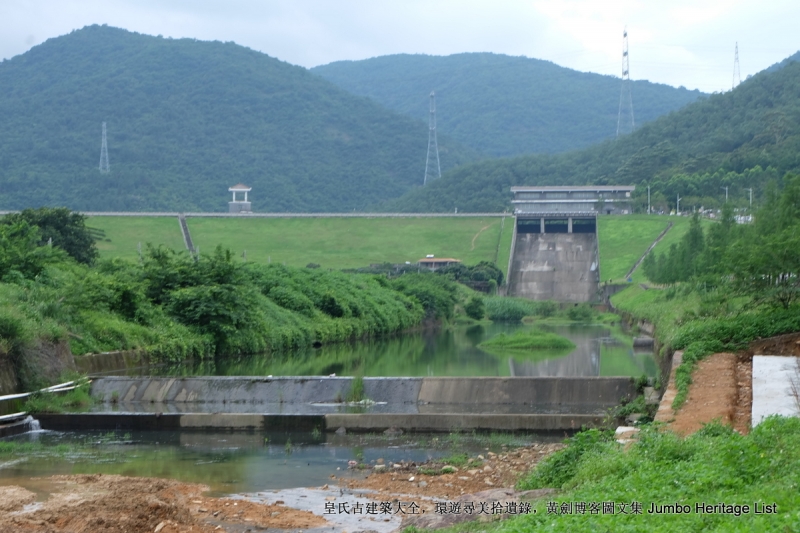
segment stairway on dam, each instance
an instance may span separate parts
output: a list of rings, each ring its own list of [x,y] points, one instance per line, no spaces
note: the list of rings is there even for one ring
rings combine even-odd
[[[551,300],[578,303],[592,300],[598,289],[599,280],[597,239],[595,233],[523,233],[519,232],[515,235],[508,285],[508,295],[536,300]]]

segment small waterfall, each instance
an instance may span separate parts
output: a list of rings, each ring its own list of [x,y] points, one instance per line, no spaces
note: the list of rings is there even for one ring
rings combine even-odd
[[[29,415],[23,421],[26,426],[27,432],[38,432],[42,431],[41,427],[40,422]]]

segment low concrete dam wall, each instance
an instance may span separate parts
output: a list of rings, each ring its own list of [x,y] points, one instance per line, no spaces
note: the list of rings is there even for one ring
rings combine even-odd
[[[319,429],[332,431],[342,427],[353,430],[373,431],[396,427],[409,431],[494,430],[516,431],[558,430],[603,425],[608,409],[635,395],[634,381],[630,377],[548,378],[533,377],[433,378],[363,378],[364,403],[345,403],[356,379],[345,377],[203,377],[182,378],[104,377],[93,380],[92,395],[102,401],[91,414],[40,415],[41,426],[47,429],[85,428],[146,429],[210,429],[214,428],[256,430],[283,429]]]

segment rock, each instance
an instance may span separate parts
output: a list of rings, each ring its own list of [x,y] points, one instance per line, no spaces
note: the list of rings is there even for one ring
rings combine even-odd
[[[478,474],[479,470],[477,469],[471,469],[466,472],[471,476],[475,476],[474,475]]]
[[[346,435],[347,433],[347,431],[345,427],[340,427],[336,430],[335,434],[338,435]]]
[[[645,414],[639,413],[630,413],[625,419],[626,423],[633,425],[641,419],[644,415]]]
[[[383,432],[384,435],[391,436],[398,436],[403,434],[403,430],[394,426],[392,426]]]
[[[496,454],[490,451],[486,454],[491,458],[492,458],[496,456]]]
[[[477,459],[482,461],[483,460],[485,459],[483,455],[479,455],[478,454]]]
[[[485,472],[491,472],[493,470],[491,466],[487,465],[483,468],[484,473]]]
[[[454,473],[458,471],[458,468],[455,467],[451,465],[447,465],[443,467],[442,466],[441,472],[444,473]]]
[[[418,483],[418,486],[421,488],[427,487],[428,483],[424,481],[422,481]]]
[[[384,459],[382,458],[378,458],[376,461],[377,464],[379,465],[383,465],[384,463]]]
[[[644,389],[645,403],[648,405],[657,405],[660,403],[660,399],[658,391],[653,387],[645,387]]]
[[[386,465],[382,464],[378,464],[373,467],[374,472],[375,471],[378,472],[385,471],[386,467]]]
[[[163,521],[159,523],[154,530],[154,533],[159,533],[167,524],[167,522]]]
[[[409,482],[413,482],[415,479],[414,475],[413,477],[412,475],[408,480]]]
[[[495,484],[488,478],[487,477],[484,481],[486,485],[492,486]]]

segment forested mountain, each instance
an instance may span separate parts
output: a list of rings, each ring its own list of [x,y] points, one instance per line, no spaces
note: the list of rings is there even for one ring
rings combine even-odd
[[[713,95],[645,125],[632,134],[579,151],[556,155],[538,155],[474,163],[449,172],[440,179],[384,206],[388,210],[413,211],[501,211],[510,207],[510,186],[518,185],[636,184],[639,206],[646,205],[646,186],[651,185],[653,205],[666,209],[674,208],[679,194],[682,198],[681,206],[714,206],[724,201],[726,186],[731,200],[743,206],[748,202],[748,189],[753,188],[754,200],[758,202],[768,182],[778,180],[785,172],[800,170],[800,62],[789,62],[778,71],[758,73],[729,92]]]
[[[435,89],[438,131],[487,154],[503,157],[535,153],[556,153],[585,147],[616,136],[621,84],[617,77],[581,72],[559,66],[549,61],[487,53],[465,53],[447,56],[409,55],[391,55],[359,61],[341,61],[313,68],[312,71],[353,93],[369,97],[389,108],[427,122],[429,110],[429,93]],[[636,124],[643,124],[697,100],[703,93],[642,81],[633,81],[632,96]]]
[[[81,210],[227,210],[228,187],[241,182],[253,187],[250,197],[255,211],[350,211],[399,196],[423,180],[428,136],[426,123],[389,111],[366,98],[352,95],[302,68],[234,44],[147,36],[105,26],[92,26],[50,40],[0,65],[0,209],[18,209],[43,205],[62,205]],[[441,162],[445,169],[476,158],[475,151],[457,145],[445,136],[440,139]],[[101,122],[107,122],[110,173],[100,173]]]

